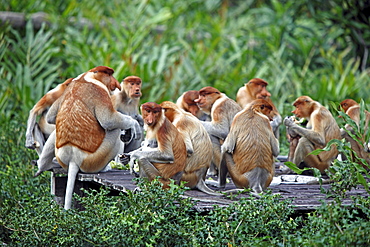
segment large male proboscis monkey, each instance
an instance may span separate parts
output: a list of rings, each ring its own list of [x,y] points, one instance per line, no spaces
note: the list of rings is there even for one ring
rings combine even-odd
[[[367,164],[370,164],[370,155],[368,151],[368,146],[365,139],[366,137],[366,132],[367,132],[370,119],[370,113],[364,109],[365,118],[364,135],[359,138],[360,143],[352,138],[347,132],[348,131],[354,133],[353,127],[348,124],[344,125],[346,130],[342,129],[341,130],[342,137],[346,139],[350,144],[353,151],[355,151],[358,157],[366,160]],[[339,104],[344,112],[356,123],[359,129],[361,119],[360,118],[360,106],[357,102],[352,99],[345,99]],[[365,167],[366,170],[370,167]]]
[[[95,173],[101,171],[117,154],[122,144],[119,138],[121,129],[133,128],[135,134],[140,131],[136,128],[136,121],[131,118],[116,111],[113,107],[110,96],[110,92],[117,88],[121,89],[118,82],[113,76],[114,70],[105,66],[98,66],[79,76],[72,81],[66,89],[63,95],[56,100],[49,110],[46,117],[48,122],[56,125],[56,130],[51,134],[46,143],[38,163],[38,170],[35,175],[36,176],[47,170],[48,162],[54,157],[54,153],[49,150],[55,147],[55,156],[61,166],[68,171],[68,175],[64,208],[67,209],[71,208],[73,190],[76,177],[79,170],[88,173]]]
[[[198,106],[202,111],[211,116],[211,122],[205,121],[201,122],[207,131],[210,136],[213,146],[213,152],[214,156],[212,164],[209,170],[210,175],[217,175],[216,169],[217,170],[221,160],[221,142],[224,141],[228,134],[234,117],[242,108],[233,100],[222,93],[217,89],[213,87],[208,86],[203,88],[199,92],[199,98],[195,100]]]
[[[270,103],[263,99],[256,99],[246,106],[242,111],[235,115],[230,131],[225,141],[221,147],[221,152],[222,160],[219,171],[219,187],[223,188],[226,184],[226,176],[229,174],[237,188],[251,188],[256,196],[265,190],[270,184],[275,173],[274,159],[279,155],[279,143],[274,134],[271,127],[270,122],[273,117],[273,107]]]
[[[205,121],[209,121],[211,120],[210,116],[206,114],[201,110],[200,109],[195,101],[195,100],[199,98],[199,91],[195,90],[190,90],[185,92],[177,99],[176,103],[179,107],[179,108],[185,110],[183,111],[189,112],[200,120]]]
[[[137,76],[128,76],[124,78],[121,84],[122,90],[116,90],[111,97],[114,108],[119,112],[123,114],[128,115],[137,121],[138,124],[142,130],[140,137],[133,137],[133,133],[131,133],[131,129],[123,130],[121,134],[121,139],[124,143],[124,150],[121,150],[120,153],[121,154],[130,152],[140,147],[142,142],[144,138],[144,128],[143,130],[144,123],[142,117],[139,113],[140,98],[142,94],[141,90],[142,82],[141,78]]]
[[[144,121],[144,126],[146,129],[146,136],[142,147],[127,154],[124,156],[131,161],[129,161],[131,170],[136,159],[139,166],[140,177],[146,177],[152,182],[158,175],[164,188],[168,188],[171,179],[175,180],[177,184],[179,184],[186,164],[187,152],[184,140],[177,128],[165,117],[164,111],[161,106],[153,102],[148,102],[141,105],[141,111]]]
[[[64,82],[60,84],[55,88],[46,93],[34,106],[30,111],[27,123],[26,138],[25,146],[31,149],[35,149],[39,156],[41,153],[46,140],[55,129],[55,125],[47,123],[45,117],[47,112],[50,107],[64,92],[67,87],[72,81],[73,78],[69,78]],[[37,121],[37,117],[40,116],[38,123]]]
[[[297,125],[292,117],[286,117],[283,124],[287,126],[287,133],[300,136],[297,146],[295,148],[289,147],[295,151],[292,157],[292,162],[296,164],[298,167],[305,166],[316,168],[322,173],[330,166],[332,161],[337,157],[338,151],[334,143],[329,151],[324,151],[317,155],[307,155],[315,150],[324,148],[329,141],[333,139],[341,139],[340,128],[329,110],[318,102],[313,100],[307,96],[300,96],[294,101],[293,105],[296,109],[291,112],[298,118],[304,118],[308,120],[306,128]]]
[[[190,113],[184,111],[178,107],[174,102],[165,101],[160,104],[164,111],[167,118],[178,130],[181,134],[185,142],[188,156],[186,160],[186,164],[182,176],[181,181],[186,181],[185,185],[191,189],[197,189],[205,193],[212,195],[217,195],[221,196],[222,194],[214,191],[207,187],[204,181],[212,160],[213,156],[212,143],[206,130],[197,118]]]
[[[264,80],[259,78],[253,78],[251,80],[238,90],[236,97],[236,102],[243,108],[254,100],[257,99],[264,99],[270,103],[273,107],[273,119],[270,123],[272,127],[275,137],[279,139],[280,132],[279,127],[282,121],[281,115],[279,113],[277,109],[273,103],[271,99],[271,94],[267,91],[267,87],[268,83]]]

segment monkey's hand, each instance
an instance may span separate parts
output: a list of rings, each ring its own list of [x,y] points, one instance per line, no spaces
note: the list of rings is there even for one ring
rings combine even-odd
[[[296,125],[295,120],[294,122],[294,117],[285,117],[284,122],[283,122],[285,126],[290,127],[292,127]]]
[[[274,116],[272,121],[270,121],[270,124],[274,132],[278,127],[279,129],[280,123],[281,125],[282,120],[280,115],[275,115],[277,116]]]
[[[33,137],[29,138],[26,138],[25,147],[31,149],[35,149],[37,147],[37,143],[38,142],[34,141]]]
[[[234,146],[230,145],[227,144],[229,143],[224,142],[226,143],[222,144],[221,149],[221,153],[223,154],[227,152],[231,154],[232,154],[234,150]]]
[[[131,128],[133,131],[134,135],[134,139],[137,140],[141,140],[142,138],[143,132],[142,134],[142,129],[138,122],[136,120],[135,122],[132,128]]]
[[[133,117],[139,124],[142,128],[144,126],[144,122],[142,116],[138,114],[135,114]]]
[[[119,159],[122,164],[128,164],[130,161],[130,155],[126,154],[121,154],[123,155],[119,155]]]

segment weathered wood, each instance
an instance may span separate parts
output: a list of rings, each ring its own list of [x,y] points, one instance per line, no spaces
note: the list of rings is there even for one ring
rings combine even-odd
[[[269,187],[273,194],[281,194],[281,200],[292,200],[292,205],[296,211],[311,211],[317,209],[321,204],[321,199],[329,203],[333,200],[329,198],[326,198],[326,194],[321,193],[319,184],[303,184],[299,182],[295,183],[291,182],[281,182],[283,183],[273,185]],[[121,192],[133,191],[136,187],[136,186],[133,180],[134,176],[127,170],[114,170],[93,174],[78,173],[74,192],[81,195],[80,188],[99,188],[99,186],[104,186],[112,191],[111,195],[117,195]],[[200,191],[196,190],[190,190],[185,192],[185,197],[189,197],[198,202],[197,203],[195,209],[198,211],[207,211],[212,210],[215,205],[222,206],[226,206],[234,202],[235,200],[230,200],[223,197],[211,196]],[[65,189],[66,177],[54,177],[66,172],[54,168],[52,183],[53,188],[52,191],[57,197],[64,197]],[[369,196],[364,188],[358,188],[358,189],[347,192],[348,197],[343,200],[343,205],[349,205],[353,203],[349,196],[354,195],[359,195],[367,197]],[[234,189],[235,186],[230,179],[224,190]],[[242,198],[250,198],[249,194],[237,195],[236,200]],[[330,186],[330,184],[325,184],[321,186],[327,190]],[[213,188],[211,189],[218,190],[217,188]],[[280,164],[276,164],[277,168]],[[295,175],[290,175],[294,177]]]

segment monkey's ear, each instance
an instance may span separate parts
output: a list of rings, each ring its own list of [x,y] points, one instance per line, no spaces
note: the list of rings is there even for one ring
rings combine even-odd
[[[112,77],[110,85],[110,90],[113,91],[117,88],[121,91],[121,87],[119,82],[113,77]]]

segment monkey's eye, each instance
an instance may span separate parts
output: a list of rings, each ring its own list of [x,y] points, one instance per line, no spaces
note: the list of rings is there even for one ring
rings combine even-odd
[[[261,105],[261,109],[262,111],[265,107],[265,105]]]

